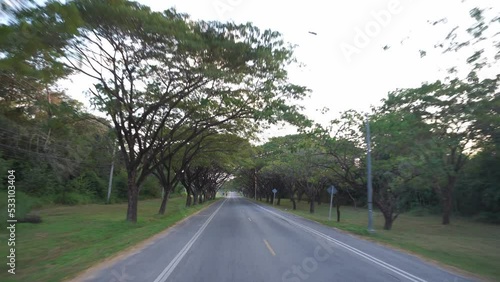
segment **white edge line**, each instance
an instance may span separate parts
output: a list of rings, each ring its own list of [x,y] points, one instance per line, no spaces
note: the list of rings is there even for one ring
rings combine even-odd
[[[153,282],[163,282],[167,280],[170,275],[179,263],[195,242],[214,217],[219,210],[220,210],[226,200],[226,198],[222,203],[205,222],[196,233],[181,250],[160,274]]]
[[[297,226],[311,233],[338,245],[372,262],[406,278],[414,282],[427,282],[427,281],[411,274],[392,265],[376,258],[353,247],[338,240],[332,238],[327,235],[320,232],[311,228],[295,222],[277,213],[267,209],[255,203],[254,204],[260,208],[285,220],[292,224]]]

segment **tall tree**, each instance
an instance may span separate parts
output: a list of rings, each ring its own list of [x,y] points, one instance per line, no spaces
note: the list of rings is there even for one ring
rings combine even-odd
[[[185,144],[211,127],[238,134],[254,134],[262,121],[292,120],[303,119],[294,105],[287,104],[286,99],[299,99],[306,91],[305,87],[289,84],[284,66],[293,61],[292,51],[283,41],[279,33],[268,30],[262,32],[251,24],[237,25],[231,23],[205,22],[196,22],[173,10],[162,12],[153,12],[147,7],[134,2],[122,0],[114,1],[76,0],[64,5],[54,2],[24,14],[25,23],[29,22],[32,29],[46,18],[55,19],[57,24],[47,30],[55,33],[61,22],[73,28],[77,22],[78,30],[63,29],[62,39],[68,36],[64,51],[53,56],[53,61],[62,62],[69,69],[95,79],[95,88],[90,90],[98,107],[110,116],[115,130],[128,173],[128,203],[127,220],[135,222],[137,218],[137,203],[140,184],[161,162],[153,161],[164,148],[175,143]],[[182,140],[174,140],[178,133],[187,128],[189,137]],[[171,138],[160,137],[161,130],[166,126]],[[75,9],[79,14],[77,21],[69,16]]]
[[[487,79],[470,83],[456,79],[448,83],[437,82],[430,84],[425,84],[421,87],[416,89],[406,89],[392,93],[386,101],[384,106],[386,110],[400,110],[413,113],[424,123],[429,127],[430,134],[428,140],[420,153],[426,161],[427,175],[432,181],[432,186],[436,193],[441,199],[443,211],[442,223],[449,225],[453,202],[453,193],[457,179],[466,162],[473,153],[479,150],[478,146],[482,136],[481,132],[474,125],[479,104],[475,101],[485,99],[489,96],[494,95],[491,90],[497,88],[497,80]]]
[[[428,127],[416,116],[410,112],[402,111],[393,111],[389,112],[379,112],[372,116],[370,125],[372,133],[373,179],[373,200],[376,205],[384,216],[384,229],[391,230],[393,223],[404,209],[406,199],[415,188],[414,179],[420,176],[423,167],[421,159],[418,156],[418,150],[428,138]]]

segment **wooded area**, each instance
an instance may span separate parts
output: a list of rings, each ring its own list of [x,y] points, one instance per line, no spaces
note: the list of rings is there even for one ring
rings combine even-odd
[[[339,191],[335,197],[336,205],[366,206],[366,157],[365,112],[347,111],[327,126],[316,125],[302,114],[298,102],[310,92],[307,88],[289,81],[286,66],[295,63],[293,49],[279,32],[260,29],[253,25],[194,20],[174,9],[156,13],[146,6],[130,1],[73,0],[66,3],[51,1],[40,7],[27,3],[26,8],[9,12],[9,22],[0,26],[0,173],[3,178],[1,191],[6,194],[5,179],[7,170],[16,170],[20,214],[26,216],[32,208],[45,204],[77,204],[127,201],[126,220],[137,222],[137,205],[140,198],[163,198],[158,213],[164,214],[169,196],[175,193],[186,193],[186,205],[194,205],[213,198],[221,187],[243,192],[247,197],[271,200],[273,187],[278,189],[277,200],[310,201],[310,212],[327,197],[326,188],[333,184]],[[500,223],[500,72],[485,77],[482,71],[495,65],[500,56],[500,43],[484,33],[491,24],[498,28],[500,18],[485,18],[480,8],[470,12],[477,24],[465,30],[469,37],[466,41],[456,41],[454,29],[439,47],[448,53],[481,42],[492,42],[493,54],[476,50],[465,60],[467,76],[461,77],[451,68],[449,79],[423,83],[420,88],[395,90],[377,107],[369,113],[372,143],[374,203],[384,216],[386,229],[390,229],[400,213],[418,209],[442,213],[442,224],[449,224],[451,215],[476,216],[483,221]],[[83,75],[94,82],[88,86],[88,97],[105,118],[92,114],[59,87],[59,82],[75,74]],[[262,128],[282,121],[298,127],[300,134],[272,138],[263,145],[252,145]],[[108,185],[110,170],[113,177],[111,195],[108,201]]]
[[[330,197],[326,190],[333,184],[339,192],[334,196],[340,221],[339,205],[366,206],[367,202],[366,122],[368,117],[371,130],[373,183],[373,203],[385,218],[384,229],[390,230],[394,222],[401,213],[411,211],[418,213],[442,213],[442,224],[449,224],[451,215],[472,216],[482,221],[500,223],[500,112],[499,72],[497,67],[500,54],[497,31],[500,20],[499,15],[487,16],[488,9],[475,8],[469,12],[475,23],[469,27],[455,27],[435,48],[444,54],[465,50],[464,67],[450,66],[447,79],[424,83],[418,88],[394,90],[377,106],[368,113],[346,111],[328,126],[316,125],[301,134],[274,138],[256,149],[254,166],[245,170],[240,170],[230,187],[242,187],[246,196],[270,202],[273,196],[272,189],[278,189],[276,205],[283,199],[290,199],[295,210],[296,201],[308,200],[310,213],[315,212],[315,203],[328,202]],[[420,56],[425,57],[428,51],[420,50]],[[429,23],[435,26],[444,20]]]
[[[110,167],[113,162],[115,178],[112,198],[128,200],[127,221],[137,222],[138,197],[164,197],[159,213],[164,213],[168,197],[173,192],[186,190],[188,206],[214,197],[217,190],[249,149],[249,141],[260,129],[260,124],[282,120],[298,124],[306,120],[290,100],[299,99],[307,92],[306,88],[289,83],[283,67],[293,61],[291,46],[286,45],[278,32],[258,29],[250,24],[241,24],[195,21],[173,9],[162,12],[153,12],[147,7],[131,1],[82,1],[63,3],[51,1],[45,5],[14,11],[8,25],[2,25],[0,32],[2,49],[1,68],[2,174],[11,169],[17,171],[19,191],[30,197],[41,198],[53,203],[74,204],[105,200]],[[56,82],[73,74],[83,74],[95,82],[89,86],[89,96],[94,106],[109,118],[100,118],[84,111],[81,104],[67,96]]]

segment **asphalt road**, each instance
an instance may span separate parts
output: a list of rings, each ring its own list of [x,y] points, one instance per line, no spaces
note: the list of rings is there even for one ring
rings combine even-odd
[[[165,281],[196,282],[200,281],[217,282],[243,282],[276,281],[292,282],[309,281],[319,282],[326,281],[410,281],[419,282],[428,281],[455,282],[472,281],[409,255],[342,233],[302,218],[279,211],[268,206],[259,205],[240,197],[230,196],[175,226],[154,240],[148,245],[121,259],[95,270],[78,281],[95,281],[110,282],[141,281],[161,282]]]

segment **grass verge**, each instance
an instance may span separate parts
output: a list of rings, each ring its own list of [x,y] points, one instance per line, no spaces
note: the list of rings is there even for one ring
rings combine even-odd
[[[370,234],[367,230],[367,210],[362,208],[355,209],[351,207],[341,207],[341,221],[336,223],[336,213],[335,206],[332,210],[332,221],[328,221],[329,204],[325,203],[315,206],[315,213],[310,215],[308,202],[301,202],[297,204],[297,210],[292,210],[292,203],[288,200],[282,198],[280,206],[274,207],[320,223],[359,235],[364,238],[389,245],[403,250],[444,266],[452,267],[456,271],[486,281],[498,281],[500,274],[500,225],[496,225],[474,222],[468,219],[454,217],[449,225],[442,225],[440,216],[416,216],[401,214],[395,222],[391,231],[383,230],[383,216],[378,212],[374,212],[374,222],[375,234]]]
[[[80,272],[99,262],[160,232],[186,217],[202,209],[214,201],[209,201],[201,205],[186,208],[184,197],[177,197],[169,200],[165,216],[158,215],[157,211],[160,205],[160,200],[147,200],[139,202],[138,221],[135,225],[125,221],[126,204],[102,205],[96,204],[66,207],[53,207],[38,211],[44,221],[39,224],[16,224],[16,275],[7,273],[6,257],[8,253],[7,238],[8,234],[2,229],[0,234],[1,238],[0,253],[3,259],[0,268],[0,281],[8,282],[13,281],[61,281],[73,277]]]

